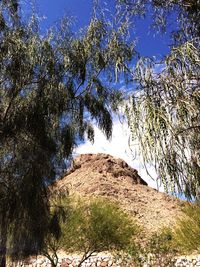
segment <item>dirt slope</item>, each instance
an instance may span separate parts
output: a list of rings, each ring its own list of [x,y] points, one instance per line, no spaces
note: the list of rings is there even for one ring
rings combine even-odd
[[[156,231],[164,226],[172,226],[175,222],[177,217],[182,215],[181,208],[184,204],[184,202],[160,192],[148,186],[146,182],[138,175],[137,171],[129,166],[125,161],[118,159],[106,154],[85,154],[77,157],[70,171],[62,178],[55,183],[54,182],[53,188],[57,190],[69,190],[70,195],[74,193],[84,196],[102,196],[107,197],[113,200],[117,200],[123,209],[133,214],[141,225],[150,233]]]

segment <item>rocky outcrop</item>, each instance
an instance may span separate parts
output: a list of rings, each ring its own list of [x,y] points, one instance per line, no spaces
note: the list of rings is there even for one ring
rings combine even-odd
[[[115,158],[110,155],[106,154],[98,153],[100,154],[83,154],[76,158],[73,163],[71,169],[67,172],[65,176],[67,176],[72,173],[76,171],[77,169],[81,168],[81,171],[86,171],[86,173],[88,169],[93,173],[101,173],[99,174],[104,175],[113,174],[111,175],[117,178],[123,177],[125,179],[129,179],[131,183],[136,184],[140,184],[147,185],[147,184],[138,174],[137,170],[134,169],[127,164],[124,160]]]
[[[106,154],[86,154],[78,157],[75,160],[72,167],[66,175],[55,183],[52,187],[54,190],[65,191],[65,190],[71,194],[75,193],[85,197],[91,197],[102,196],[118,202],[122,208],[134,216],[138,222],[149,233],[156,231],[164,226],[172,226],[176,221],[177,217],[182,215],[181,208],[184,202],[166,194],[158,191],[148,186],[146,182],[139,176],[137,171],[129,166],[125,161],[118,159]]]

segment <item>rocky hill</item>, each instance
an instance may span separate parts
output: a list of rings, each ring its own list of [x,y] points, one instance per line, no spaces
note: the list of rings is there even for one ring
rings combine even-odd
[[[185,203],[164,193],[158,191],[148,186],[146,182],[139,176],[137,171],[129,166],[125,161],[118,159],[106,154],[85,154],[76,158],[71,169],[66,174],[64,177],[54,183],[53,188],[55,190],[63,191],[67,190],[71,194],[75,193],[85,197],[98,196],[103,196],[118,202],[122,208],[134,216],[139,223],[150,233],[156,231],[164,226],[174,225],[177,217],[182,215],[181,207]]]

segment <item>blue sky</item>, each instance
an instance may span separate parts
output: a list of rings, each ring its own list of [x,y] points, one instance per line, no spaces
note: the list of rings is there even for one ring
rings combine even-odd
[[[100,130],[95,125],[95,141],[93,145],[88,141],[82,144],[76,149],[75,154],[86,153],[107,153],[119,158],[124,159],[128,164],[137,169],[142,178],[145,179],[150,186],[157,188],[157,183],[148,176],[143,166],[141,157],[137,156],[135,158],[129,146],[128,141],[130,134],[127,123],[125,121],[122,125],[118,118],[114,116],[113,121],[113,136],[111,142],[108,141]],[[42,31],[44,31],[55,23],[65,15],[68,15],[76,17],[76,29],[87,25],[90,19],[92,12],[92,0],[35,0],[37,10],[40,16],[45,16],[45,18],[42,22]],[[146,19],[136,21],[135,35],[138,39],[137,51],[144,56],[155,56],[160,58],[168,53],[170,41],[169,34],[162,36],[158,34],[156,35],[149,31],[149,27],[151,23],[151,19],[148,15]],[[153,177],[156,179],[156,174],[154,169],[150,166],[148,168]],[[113,4],[115,0],[108,0],[109,3]],[[159,189],[163,191],[162,185]]]
[[[52,26],[53,24],[65,15],[68,15],[76,17],[78,27],[84,26],[88,24],[90,16],[91,16],[92,8],[92,1],[90,0],[36,0],[36,6],[38,10],[41,15],[45,15],[46,19],[43,22],[43,26],[46,27]]]
[[[92,10],[92,0],[35,0],[36,6],[39,13],[42,17],[43,15],[46,17],[42,22],[42,26],[43,30],[44,30],[51,26],[62,17],[67,14],[74,16],[76,19],[76,24],[77,28],[87,25],[91,16]],[[151,18],[147,16],[147,18],[143,20],[138,20],[136,23],[135,31],[135,36],[137,36],[138,40],[137,50],[144,56],[156,56],[160,58],[169,52],[169,45],[170,43],[169,34],[162,36],[159,34],[155,35],[149,31],[149,26],[151,22]],[[111,4],[114,4],[114,0],[107,1]]]

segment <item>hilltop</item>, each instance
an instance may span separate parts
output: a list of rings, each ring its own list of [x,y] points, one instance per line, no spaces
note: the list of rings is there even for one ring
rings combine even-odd
[[[166,193],[160,192],[148,186],[146,182],[139,176],[137,170],[133,169],[124,161],[106,154],[83,154],[75,159],[71,168],[63,177],[55,182],[52,186],[53,190],[66,191],[71,195],[75,193],[85,197],[91,197],[102,196],[118,202],[122,208],[134,216],[140,225],[149,233],[151,233],[158,230],[164,226],[171,226],[175,224],[177,217],[182,215],[181,208],[184,204],[184,202],[174,197],[167,195]]]

